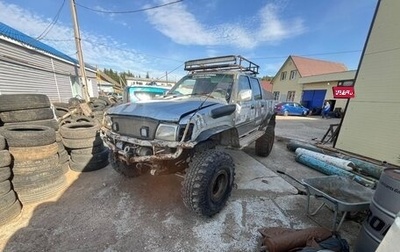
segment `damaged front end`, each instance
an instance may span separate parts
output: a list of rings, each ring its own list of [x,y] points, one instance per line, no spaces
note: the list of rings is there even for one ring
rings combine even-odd
[[[180,125],[169,123],[164,123],[151,119],[120,116],[106,116],[103,124],[102,133],[104,141],[112,151],[112,159],[134,169],[150,169],[151,174],[157,175],[173,173],[182,170],[187,159],[189,150],[194,148],[196,142],[190,141],[193,130],[193,124]]]

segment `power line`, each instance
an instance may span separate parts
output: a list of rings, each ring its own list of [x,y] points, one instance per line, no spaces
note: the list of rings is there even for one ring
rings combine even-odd
[[[168,73],[161,76],[155,79],[158,80],[159,80],[165,77],[171,73],[175,71],[184,65],[184,63],[182,63],[182,64],[170,71]]]
[[[65,2],[65,0],[63,0],[63,1],[57,12],[52,21],[45,29],[45,30],[35,39],[40,40],[47,36],[47,35],[51,30],[57,22],[59,18],[62,9],[63,9]]]
[[[146,8],[136,10],[120,11],[111,11],[99,10],[88,7],[77,3],[75,4],[85,9],[96,12],[112,14],[122,14],[135,13],[145,11],[162,7],[178,3],[184,1],[182,0],[178,0],[176,1],[170,2],[160,5],[158,5]]]

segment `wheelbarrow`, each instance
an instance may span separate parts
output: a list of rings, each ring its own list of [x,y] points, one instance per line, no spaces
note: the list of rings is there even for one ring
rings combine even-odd
[[[305,187],[307,194],[307,203],[306,210],[308,216],[314,216],[325,206],[330,207],[334,212],[332,230],[337,231],[339,230],[348,213],[366,210],[368,209],[374,193],[372,189],[363,186],[349,178],[335,175],[329,176],[317,177],[299,180],[281,171],[277,171],[278,173],[283,174],[289,177]],[[310,210],[310,206],[311,196],[323,202],[313,211]],[[339,222],[337,222],[337,217],[341,211],[343,214]]]

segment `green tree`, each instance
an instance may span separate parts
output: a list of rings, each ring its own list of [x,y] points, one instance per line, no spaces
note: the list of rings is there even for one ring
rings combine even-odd
[[[271,76],[263,76],[261,79],[261,80],[266,81],[273,81],[271,80],[275,77]]]

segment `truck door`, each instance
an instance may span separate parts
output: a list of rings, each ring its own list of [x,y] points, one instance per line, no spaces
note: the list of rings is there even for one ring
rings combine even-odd
[[[253,102],[255,117],[253,122],[254,126],[255,127],[256,127],[261,124],[263,117],[264,112],[265,114],[265,103],[263,103],[263,100],[261,86],[258,79],[254,77],[250,77],[250,81],[252,92],[253,98]]]
[[[251,86],[249,78],[246,76],[239,76],[236,97],[237,108],[235,114],[235,124],[237,129],[240,136],[247,133],[254,129],[255,111],[254,100],[251,96],[250,99],[244,100],[240,100],[240,92],[251,92]]]

